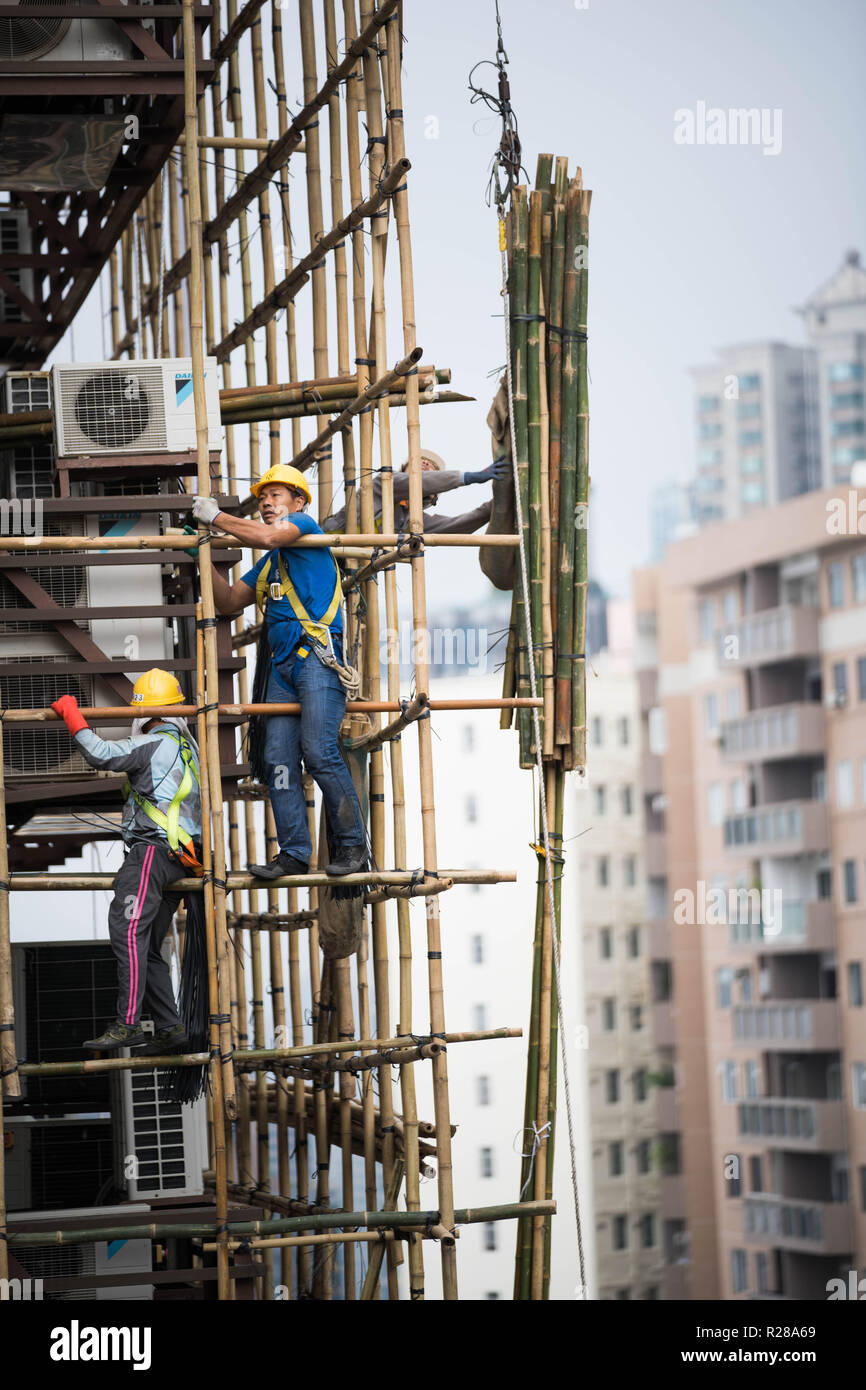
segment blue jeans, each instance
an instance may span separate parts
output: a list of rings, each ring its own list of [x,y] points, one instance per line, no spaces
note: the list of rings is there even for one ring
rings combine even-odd
[[[301,702],[301,716],[276,715],[267,718],[264,758],[267,766],[270,797],[280,850],[308,865],[312,852],[302,781],[301,759],[322,792],[329,829],[336,855],[365,846],[366,836],[357,795],[338,743],[339,728],[346,710],[346,693],[335,672],[325,668],[312,652],[306,658],[296,657],[291,667],[272,667],[266,695],[267,702]]]

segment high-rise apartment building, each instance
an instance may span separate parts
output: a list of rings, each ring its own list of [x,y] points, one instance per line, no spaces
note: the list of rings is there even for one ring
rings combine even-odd
[[[817,357],[816,375],[820,404],[823,486],[828,487],[849,481],[853,465],[866,459],[866,300],[866,272],[861,265],[859,253],[851,250],[837,273],[809,299],[801,311],[809,338]]]
[[[663,1297],[663,1255],[659,1205],[660,1178],[665,1161],[658,1142],[654,1088],[659,1078],[652,1028],[648,937],[644,911],[640,726],[637,683],[632,662],[631,604],[608,601],[608,646],[594,658],[588,684],[589,771],[585,782],[572,781],[579,838],[579,900],[589,1075],[589,1117],[592,1147],[592,1198],[595,1232],[595,1289],[599,1299],[646,1299]]]
[[[866,1267],[866,771],[866,535],[858,532],[857,502],[866,514],[866,495],[840,494],[850,526],[844,535],[827,514],[835,494],[820,490],[672,544],[662,565],[636,573],[637,661],[645,752],[646,852],[652,969],[668,998],[655,1009],[656,1045],[667,1043],[673,1086],[658,1092],[658,1129],[680,1156],[680,1190],[662,1194],[662,1227],[679,1237],[684,1297],[826,1299],[829,1281]]]

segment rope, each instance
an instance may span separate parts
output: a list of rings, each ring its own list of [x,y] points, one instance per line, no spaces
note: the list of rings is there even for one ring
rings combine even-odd
[[[580,1216],[575,1136],[562,999],[560,962],[549,824],[542,754],[542,739],[537,705],[533,704],[532,715],[536,754],[536,768],[542,817],[545,871],[550,919],[563,1082],[566,1105],[571,1171],[581,1286],[586,1287],[585,1261]],[[511,304],[508,289],[508,270],[503,200],[497,204],[499,223],[506,348],[506,373],[516,513],[516,529],[520,539],[519,556],[531,697],[537,701],[537,685],[535,653],[532,645],[527,561],[524,534],[524,524],[518,472],[518,454],[515,423],[511,342]]]

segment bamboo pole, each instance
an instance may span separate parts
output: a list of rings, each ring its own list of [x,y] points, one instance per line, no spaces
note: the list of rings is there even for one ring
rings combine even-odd
[[[536,1149],[533,1172],[533,1195],[544,1194],[547,1180],[547,1152],[549,1139],[550,1072],[553,1005],[552,994],[553,954],[552,939],[553,925],[550,914],[550,896],[547,891],[546,870],[543,860],[539,858],[538,897],[540,901],[542,934],[538,1024],[539,1040],[536,1109],[533,1145]],[[532,1220],[529,1296],[533,1301],[541,1300],[544,1278],[546,1222],[542,1216]],[[554,767],[550,764],[544,769],[547,803],[555,806]]]
[[[547,1162],[545,1197],[550,1199],[553,1193],[557,1100],[559,1025],[558,1010],[554,1007],[551,1013],[549,1105],[547,1118],[549,1125],[546,1156]],[[557,944],[561,943],[561,925],[563,831],[565,774],[561,765],[554,765],[554,829],[550,836],[554,849],[561,858],[554,879],[554,912]],[[550,1267],[552,1234],[552,1223],[549,1219],[545,1221],[546,1236],[545,1241],[543,1299],[549,1298]]]
[[[577,253],[580,259],[578,299],[577,406],[577,423],[575,576],[574,615],[572,645],[571,754],[574,767],[583,767],[586,762],[586,622],[588,571],[588,508],[590,491],[588,453],[589,415],[587,356],[588,242],[588,225],[592,193],[588,190],[580,190],[577,223]]]
[[[232,1298],[224,1239],[227,1209],[225,1146],[221,1143],[224,1110],[228,1119],[237,1113],[233,1078],[228,981],[225,885],[226,869],[218,726],[213,708],[205,714],[206,752],[211,805],[210,818],[213,829],[213,878],[206,899],[212,921],[217,953],[217,981],[221,1021],[218,1041],[223,1066],[213,1068],[218,1231],[223,1248],[220,1254],[218,1288],[220,1300]],[[186,157],[191,253],[190,304],[190,332],[197,443],[198,487],[203,494],[210,491],[207,411],[204,382],[204,347],[203,343],[201,213],[197,135],[195,32],[194,0],[183,0],[183,32]],[[206,543],[210,535],[203,526],[199,554],[204,632],[206,695],[217,697],[217,657],[211,556]],[[224,972],[219,970],[220,961],[224,962]]]
[[[262,1221],[230,1222],[227,1228],[229,1236],[258,1236],[299,1231],[306,1227],[318,1231],[352,1227],[376,1230],[379,1226],[413,1230],[443,1224],[441,1211],[433,1210],[419,1212],[366,1210],[351,1212],[316,1212],[302,1216]],[[154,1223],[117,1226],[13,1232],[9,1236],[9,1245],[68,1245],[137,1238],[161,1241],[176,1238],[209,1240],[213,1234],[213,1223]],[[465,1225],[512,1219],[520,1215],[532,1216],[539,1209],[536,1201],[455,1210],[453,1216],[456,1225]],[[555,1202],[543,1204],[551,1214],[555,1214]]]
[[[433,1061],[434,1103],[437,1130],[438,1188],[442,1222],[449,1230],[455,1225],[450,1130],[447,1057],[443,1055]],[[404,342],[404,352],[411,352],[416,345],[414,285],[408,194],[405,188],[395,192],[393,199],[397,226]],[[438,867],[435,816],[435,794],[430,720],[418,722],[424,865],[434,873]],[[423,533],[423,510],[419,398],[417,378],[411,378],[407,390],[407,422],[409,446],[410,533]],[[391,162],[405,158],[401,67],[402,51],[400,19],[390,19],[386,30],[390,79],[389,98],[392,115],[389,127]],[[441,938],[438,897],[428,899],[427,924],[428,967],[431,1031],[437,1034],[445,1032]],[[425,570],[423,556],[411,561],[413,618],[416,635],[427,632]],[[443,1297],[450,1301],[458,1297],[456,1254],[453,1245],[441,1246]],[[415,676],[417,690],[429,691],[429,658],[424,641],[415,641]],[[370,0],[361,0],[362,20],[370,11]]]
[[[512,193],[512,276],[511,295],[514,433],[517,453],[517,468],[523,519],[522,545],[528,557],[530,548],[528,405],[528,372],[527,355],[528,333],[528,214],[526,189],[520,185]],[[516,586],[515,623],[516,687],[519,697],[529,693],[526,623],[523,610],[524,604],[521,590]],[[530,726],[525,716],[517,720],[520,737],[520,766],[530,766]]]
[[[9,887],[10,881],[3,739],[3,722],[0,716],[0,1107],[3,1095],[16,1100],[21,1094],[17,1071],[17,1056],[14,1025],[15,1021],[12,987],[12,968]]]
[[[578,356],[577,336],[579,317],[579,279],[577,263],[579,193],[573,183],[569,188],[566,202],[567,214],[566,252],[564,283],[564,328],[566,334],[563,351],[562,382],[562,450],[560,476],[559,535],[557,615],[556,745],[570,744],[572,736],[571,711],[572,652],[571,648],[574,604],[574,576],[577,428]]]
[[[285,72],[284,42],[282,19],[282,9],[274,4],[271,14],[272,49],[279,138],[284,138],[289,127]],[[292,233],[288,167],[287,163],[281,163],[279,171],[279,200],[282,235],[282,250],[281,263],[284,270],[291,271],[293,264]],[[291,301],[286,308],[286,344],[290,376],[297,374],[297,342],[295,305]],[[301,446],[301,436],[300,425],[294,421],[291,428],[292,452],[297,452]],[[305,152],[306,146],[303,140],[296,148],[296,153]],[[285,1259],[284,1269],[291,1263]]]
[[[120,325],[119,321],[120,313],[118,271],[118,252],[116,244],[111,250],[109,257],[110,306],[109,311],[111,332],[112,352],[116,353],[120,335]]]
[[[543,350],[541,278],[542,240],[542,210],[541,193],[534,191],[530,194],[528,227],[527,352],[527,419],[529,548],[527,553],[529,581],[531,639],[536,670],[542,671],[542,611],[543,607],[541,490],[542,484],[541,355]],[[533,757],[535,751],[530,742]]]

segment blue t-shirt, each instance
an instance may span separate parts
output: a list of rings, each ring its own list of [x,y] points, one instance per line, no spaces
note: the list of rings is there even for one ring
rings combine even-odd
[[[279,581],[278,554],[282,556],[285,567],[300,600],[312,620],[320,620],[331,606],[337,578],[337,566],[328,548],[297,548],[293,546],[269,552],[242,579],[254,591],[262,568],[269,566],[267,573],[269,583]],[[304,634],[287,598],[274,599],[269,597],[267,606],[268,632],[273,658],[277,666],[285,666],[293,659]],[[303,535],[323,533],[316,521],[306,513],[295,513],[290,520]],[[343,629],[342,612],[339,608],[330,625],[331,634],[341,634]]]

